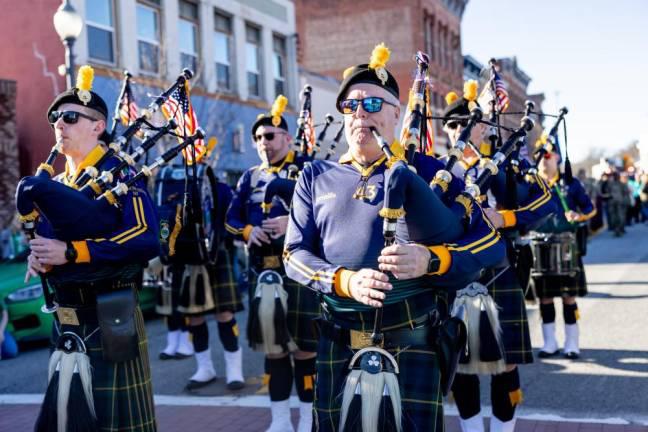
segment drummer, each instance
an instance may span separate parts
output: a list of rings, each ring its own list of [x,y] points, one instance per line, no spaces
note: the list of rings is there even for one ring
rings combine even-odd
[[[563,314],[565,325],[565,341],[563,355],[569,359],[577,359],[579,355],[579,332],[578,321],[580,316],[575,297],[586,295],[587,291],[585,275],[582,258],[584,254],[584,245],[579,246],[575,240],[578,228],[596,214],[596,209],[580,181],[572,176],[569,168],[567,175],[560,173],[561,158],[559,150],[556,146],[553,151],[547,152],[542,159],[539,166],[539,174],[548,184],[551,189],[552,199],[556,205],[557,211],[552,218],[539,228],[538,232],[554,234],[572,233],[571,240],[573,247],[576,251],[574,255],[575,276],[559,275],[534,276],[531,281],[541,302],[540,307],[542,322],[542,330],[544,343],[539,353],[539,358],[546,358],[559,354],[559,349],[555,334],[555,318],[556,314],[553,297],[561,297],[563,301]]]

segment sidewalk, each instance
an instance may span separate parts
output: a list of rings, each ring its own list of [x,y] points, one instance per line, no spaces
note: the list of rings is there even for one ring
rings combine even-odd
[[[222,407],[208,406],[180,406],[158,405],[156,409],[159,431],[164,432],[188,431],[197,432],[201,431],[226,432],[263,432],[270,423],[270,411],[266,408],[231,406]],[[592,423],[537,420],[519,419],[516,426],[516,432],[648,432],[648,426]],[[9,405],[0,405],[0,431],[12,431],[16,432],[33,430],[33,426],[40,406],[33,404]],[[458,418],[454,416],[448,416],[446,422],[446,432],[460,432]],[[292,409],[293,424],[297,425],[298,417],[298,409]]]

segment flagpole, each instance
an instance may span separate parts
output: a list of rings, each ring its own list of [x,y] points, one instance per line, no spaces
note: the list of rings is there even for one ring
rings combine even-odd
[[[113,121],[110,134],[110,139],[111,143],[114,140],[117,128],[117,124],[119,123],[121,117],[120,112],[123,98],[128,88],[130,79],[132,76],[128,70],[124,70],[124,79],[122,85],[115,107],[113,117]]]
[[[489,61],[490,69],[490,77],[488,85],[491,87],[492,97],[490,102],[491,108],[489,121],[492,123],[497,125],[497,127],[491,127],[491,132],[488,139],[491,141],[491,147],[492,151],[499,148],[502,141],[500,123],[500,117],[497,108],[497,95],[495,79],[495,72],[496,60],[492,57]]]

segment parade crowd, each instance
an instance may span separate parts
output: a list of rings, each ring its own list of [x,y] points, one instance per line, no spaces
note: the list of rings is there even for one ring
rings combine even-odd
[[[484,432],[479,379],[490,375],[490,432],[514,431],[516,407],[523,401],[519,367],[547,357],[580,358],[578,298],[588,294],[583,264],[588,235],[606,225],[621,236],[627,223],[646,221],[648,214],[648,175],[629,169],[607,173],[599,181],[572,175],[567,156],[560,151],[556,131],[568,110],[561,110],[554,125],[526,159],[519,152],[536,117],[529,103],[517,129],[501,128],[497,115],[507,108],[494,63],[484,91],[494,91],[485,105],[475,81],[466,82],[462,93],[448,93],[441,122],[453,148],[442,158],[426,152],[423,129],[428,120],[424,94],[428,83],[426,55],[419,53],[402,132],[395,131],[401,117],[401,86],[388,69],[390,50],[381,43],[363,63],[345,70],[334,107],[344,117],[344,133],[350,150],[340,156],[319,153],[319,145],[307,146],[304,118],[297,124],[296,143],[284,114],[288,100],[280,95],[268,113],[261,114],[249,129],[261,162],[243,173],[234,189],[217,179],[210,164],[197,159],[201,130],[182,135],[174,122],[186,121],[187,73],[163,94],[176,99],[181,115],[162,109],[179,143],[149,166],[138,164],[107,135],[108,106],[92,89],[92,69],[82,66],[75,87],[58,95],[46,111],[58,144],[36,174],[22,179],[17,190],[17,208],[30,247],[27,276],[44,280],[45,311],[55,313],[47,389],[36,425],[36,431],[154,431],[156,426],[146,333],[137,295],[142,284],[158,289],[157,312],[166,317],[167,343],[159,358],[169,360],[194,356],[197,371],[186,381],[189,392],[211,384],[217,377],[209,341],[208,316],[214,316],[224,353],[227,389],[233,393],[244,388],[242,341],[263,356],[272,416],[267,432],[292,431],[289,399],[294,387],[300,402],[298,431],[444,431],[443,400],[452,393],[464,432]],[[539,300],[544,346],[535,354],[531,346],[525,299],[529,288]],[[3,259],[17,254],[18,224],[2,232]],[[555,299],[562,303],[564,346],[558,346]],[[246,250],[247,267],[237,271],[235,243]],[[52,162],[58,152],[66,157],[65,172],[55,175]],[[240,334],[236,313],[248,309],[247,333]],[[191,164],[164,165],[182,151]],[[244,272],[248,290],[243,296],[236,280]],[[302,114],[310,106],[310,89],[304,95]]]

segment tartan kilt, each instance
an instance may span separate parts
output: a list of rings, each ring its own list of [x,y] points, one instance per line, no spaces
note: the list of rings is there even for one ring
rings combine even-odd
[[[411,347],[403,351],[390,351],[397,360],[400,371],[398,378],[402,401],[402,431],[435,431],[440,432],[444,431],[443,404],[440,383],[440,374],[437,356],[433,348],[426,346]],[[345,378],[349,372],[348,366],[354,352],[350,347],[342,346],[324,337],[320,337],[317,355],[317,369],[314,406],[314,431],[338,431]],[[360,410],[350,410],[346,425],[355,420],[355,425],[360,423]],[[394,430],[392,425],[385,425],[384,431]]]
[[[213,297],[214,301],[214,307],[210,309],[194,314],[177,311],[178,305],[182,304],[181,293],[185,265],[181,264],[171,264],[169,270],[171,273],[171,308],[175,313],[179,313],[184,316],[199,316],[211,313],[230,312],[234,313],[242,311],[244,307],[241,295],[237,288],[237,284],[233,274],[233,270],[232,263],[229,251],[225,247],[221,247],[218,252],[216,264],[212,265],[206,265]],[[158,288],[158,304],[162,304],[161,295],[162,288]]]
[[[120,431],[141,432],[157,431],[156,425],[148,350],[144,322],[141,311],[138,305],[135,312],[135,323],[139,341],[139,355],[133,360],[117,363],[109,362],[103,359],[103,349],[101,341],[101,331],[97,330],[97,323],[91,323],[74,326],[62,325],[61,332],[72,331],[83,338],[90,336],[85,342],[92,369],[92,380],[94,404],[99,426],[99,431],[106,432]],[[55,342],[57,336],[56,321],[53,333]]]
[[[283,283],[283,287],[288,294],[287,305],[287,318],[286,316],[288,330],[299,350],[309,352],[316,352],[318,344],[313,325],[313,320],[320,316],[321,310],[320,302],[316,293],[308,288],[297,283],[286,276],[284,270],[278,271],[282,275]],[[254,298],[258,273],[254,270],[250,268],[249,277],[249,302],[251,303]]]
[[[229,250],[222,246],[218,252],[216,265],[208,267],[214,300],[216,306],[214,311],[217,313],[229,311],[235,313],[244,310],[243,301],[236,282],[233,271],[232,260]]]
[[[499,313],[499,319],[502,331],[502,339],[505,357],[507,364],[525,364],[533,362],[533,355],[526,309],[524,291],[521,286],[514,267],[510,267],[487,288],[498,307]],[[489,269],[480,282],[486,284],[502,269]]]
[[[587,287],[586,278],[582,256],[578,255],[577,264],[579,271],[574,277],[566,276],[551,276],[531,277],[531,283],[535,289],[536,295],[540,298],[561,297],[565,296],[574,297],[583,297],[587,295]]]

